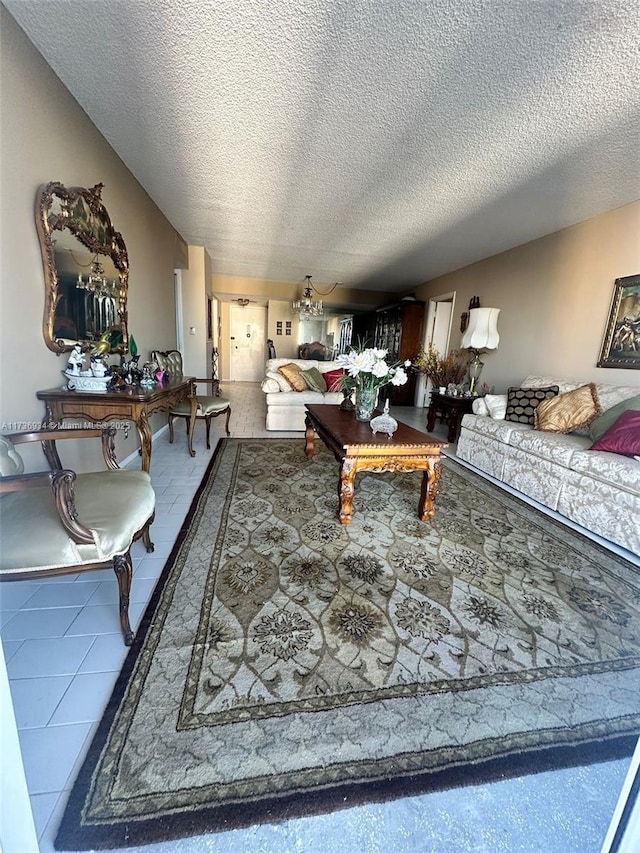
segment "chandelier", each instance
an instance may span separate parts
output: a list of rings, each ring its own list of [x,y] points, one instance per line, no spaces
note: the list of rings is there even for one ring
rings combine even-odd
[[[302,298],[298,300],[293,300],[291,307],[291,313],[300,315],[302,317],[307,316],[314,317],[323,316],[324,312],[322,301],[313,301],[313,294],[311,282],[312,275],[305,275],[306,285],[304,289]]]
[[[90,265],[90,270],[88,274],[84,276],[79,272],[76,284],[77,289],[89,291],[97,296],[106,296],[113,297],[117,296],[120,288],[120,283],[117,279],[108,280],[105,275],[104,268],[96,253]]]

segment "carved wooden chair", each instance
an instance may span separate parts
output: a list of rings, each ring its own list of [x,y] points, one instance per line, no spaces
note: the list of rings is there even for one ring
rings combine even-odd
[[[204,420],[206,427],[206,447],[210,450],[210,427],[212,419],[226,413],[225,432],[230,436],[229,423],[231,412],[230,401],[222,396],[205,396],[195,393],[192,397],[180,403],[168,412],[169,442],[173,443],[174,438],[173,419],[176,417],[185,418],[189,452],[191,456],[195,456],[192,440],[194,427],[197,420]],[[172,379],[180,379],[183,375],[183,365],[181,352],[175,350],[168,351],[153,351],[151,355],[158,367],[168,372]],[[199,384],[210,384],[215,392],[218,388],[219,383],[217,379],[209,378],[196,378],[192,380],[195,387]]]
[[[0,435],[0,581],[17,581],[86,571],[113,566],[118,582],[120,623],[126,646],[132,644],[134,635],[129,622],[129,599],[132,579],[131,544],[141,537],[148,552],[154,551],[149,529],[154,517],[155,495],[146,471],[119,469],[114,450],[115,427],[101,429],[57,429]],[[62,467],[56,445],[58,440],[100,438],[107,470],[83,474]],[[29,442],[41,442],[51,471],[24,474],[24,462],[14,447]]]

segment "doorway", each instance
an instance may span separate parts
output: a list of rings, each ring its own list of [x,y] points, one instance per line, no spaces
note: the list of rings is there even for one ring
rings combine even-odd
[[[442,355],[447,354],[449,347],[455,300],[455,291],[431,298],[428,304],[427,319],[423,344],[425,351],[430,343]],[[431,383],[424,375],[420,375],[416,384],[415,406],[420,407],[428,406],[431,390]]]
[[[230,380],[234,382],[257,382],[263,380],[266,355],[266,330],[267,310],[266,306],[252,305],[243,307],[238,305],[230,304],[229,311],[230,335]]]

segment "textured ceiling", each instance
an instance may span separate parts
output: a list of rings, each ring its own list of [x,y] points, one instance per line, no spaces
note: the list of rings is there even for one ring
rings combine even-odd
[[[296,283],[309,273],[320,287],[339,281],[351,287],[403,291],[433,277],[640,198],[640,72],[638,0],[370,0],[105,0],[3,0],[5,5],[125,163],[186,241],[208,249],[215,272]]]

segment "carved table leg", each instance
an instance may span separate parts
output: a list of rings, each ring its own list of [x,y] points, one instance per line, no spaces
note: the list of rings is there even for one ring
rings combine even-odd
[[[138,431],[141,445],[140,450],[142,459],[141,464],[142,470],[148,472],[150,471],[151,452],[152,440],[151,432],[146,411],[142,409],[136,422],[136,426]]]
[[[423,474],[420,500],[418,510],[418,515],[421,521],[426,521],[435,515],[435,501],[439,491],[439,485],[441,473],[441,463],[440,459],[429,459]]]
[[[121,626],[125,644],[127,646],[132,646],[134,635],[130,625],[128,609],[132,577],[132,567],[130,553],[128,552],[123,555],[116,555],[113,560],[113,565],[115,573],[117,577],[119,589],[119,606]]]
[[[313,425],[307,416],[305,419],[305,454],[308,458],[312,458],[314,454],[315,431]]]
[[[338,517],[341,524],[346,525],[350,523],[352,514],[352,505],[354,493],[354,484],[356,472],[356,462],[354,459],[344,458],[341,463],[340,468],[340,476],[338,486],[338,491],[340,506]]]

